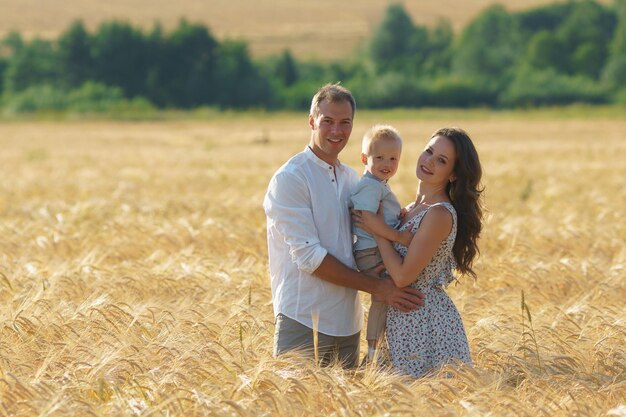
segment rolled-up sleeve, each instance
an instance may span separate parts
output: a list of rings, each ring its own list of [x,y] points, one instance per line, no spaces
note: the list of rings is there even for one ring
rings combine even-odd
[[[292,173],[282,171],[271,179],[264,201],[264,208],[268,221],[268,233],[277,233],[283,238],[289,249],[291,259],[298,269],[311,274],[317,269],[327,254],[327,250],[321,246],[310,203],[309,191],[306,183]]]

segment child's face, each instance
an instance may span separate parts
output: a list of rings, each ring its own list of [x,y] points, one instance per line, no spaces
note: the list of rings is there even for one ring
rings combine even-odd
[[[383,138],[383,139],[377,141],[372,144],[369,155],[361,154],[362,161],[366,166],[367,171],[376,177],[381,180],[387,180],[390,178],[397,172],[399,161],[401,154],[401,144],[392,139]]]

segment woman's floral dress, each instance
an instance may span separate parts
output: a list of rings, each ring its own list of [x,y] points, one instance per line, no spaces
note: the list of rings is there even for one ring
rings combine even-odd
[[[425,294],[424,307],[405,313],[390,307],[387,314],[387,335],[390,359],[394,368],[399,371],[415,377],[419,377],[430,371],[435,370],[445,364],[456,360],[472,365],[467,338],[460,314],[443,288],[455,279],[452,273],[455,264],[452,252],[457,230],[457,220],[456,211],[450,203],[445,202],[436,204],[420,212],[399,229],[403,230],[410,227],[413,233],[418,229],[421,220],[430,208],[441,205],[447,208],[452,214],[453,224],[450,234],[440,245],[430,262],[411,285]],[[403,258],[407,253],[407,247],[394,242],[395,249]]]

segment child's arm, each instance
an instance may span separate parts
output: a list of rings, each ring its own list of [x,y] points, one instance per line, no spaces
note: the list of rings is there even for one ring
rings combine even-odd
[[[401,232],[391,227],[386,223],[381,209],[380,208],[377,214],[366,210],[357,211],[353,211],[353,217],[358,224],[360,228],[375,236],[376,235],[383,237],[387,240],[397,242],[408,247],[413,237],[410,228],[408,228]]]

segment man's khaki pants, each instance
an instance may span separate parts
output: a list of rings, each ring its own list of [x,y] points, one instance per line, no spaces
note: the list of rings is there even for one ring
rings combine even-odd
[[[294,320],[287,317],[282,314],[278,314],[275,321],[274,354],[275,357],[290,351],[296,350],[306,356],[311,358],[315,358],[314,335],[312,329]],[[353,368],[358,364],[358,360],[360,340],[360,332],[350,336],[331,336],[318,332],[318,358],[323,366],[327,366],[336,360],[340,362],[344,368]]]

